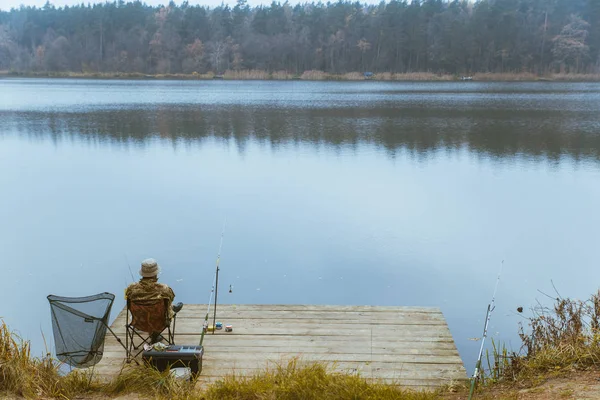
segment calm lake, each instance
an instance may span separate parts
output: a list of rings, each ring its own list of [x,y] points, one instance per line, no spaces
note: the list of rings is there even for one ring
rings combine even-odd
[[[417,83],[343,82],[117,81],[0,79],[0,317],[33,343],[36,355],[44,351],[42,332],[53,345],[47,295],[82,296],[106,291],[117,294],[112,317],[124,306],[123,289],[132,281],[128,262],[136,278],[140,260],[154,256],[164,268],[160,280],[171,285],[183,303],[206,303],[209,297],[222,227],[227,219],[221,262],[219,300],[231,304],[258,303],[434,306],[442,309],[470,375],[480,343],[469,339],[481,336],[486,309],[504,260],[489,336],[519,350],[517,306],[527,309],[548,299],[537,290],[554,295],[553,282],[562,296],[585,298],[597,290],[600,282],[600,83],[485,83],[471,82]]]

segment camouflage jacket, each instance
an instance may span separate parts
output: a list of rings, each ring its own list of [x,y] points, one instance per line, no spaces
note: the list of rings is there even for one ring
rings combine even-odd
[[[167,284],[158,283],[156,278],[143,278],[138,282],[130,284],[125,291],[125,298],[133,300],[153,300],[168,299],[168,305],[169,319],[172,319],[173,313],[171,305],[175,295],[172,289]]]

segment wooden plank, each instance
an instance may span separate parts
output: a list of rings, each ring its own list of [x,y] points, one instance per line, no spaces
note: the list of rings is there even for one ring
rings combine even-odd
[[[384,338],[388,337],[405,338],[415,337],[428,338],[443,338],[452,339],[450,332],[446,329],[429,328],[425,326],[392,327],[382,329],[360,328],[349,329],[351,328],[340,329],[326,325],[324,326],[305,324],[306,325],[274,326],[265,327],[255,326],[240,326],[234,327],[234,331],[230,333],[222,333],[229,337],[234,337],[242,335],[266,335],[270,336],[279,335],[308,336],[342,336]],[[202,326],[177,325],[176,330],[179,334],[192,335],[200,335],[202,330]],[[125,329],[114,328],[114,333],[124,335]]]
[[[307,319],[285,320],[279,320],[275,322],[270,320],[261,320],[229,319],[221,321],[224,325],[232,325],[235,332],[237,327],[253,327],[267,329],[284,325],[287,327],[304,328],[327,327],[333,329],[347,329],[351,330],[360,329],[370,329],[377,331],[392,329],[398,329],[411,330],[415,329],[428,330],[447,330],[446,323],[434,322],[397,323],[392,321],[381,321],[366,323],[356,320],[344,321],[340,320],[326,321],[320,321]],[[184,320],[178,319],[176,322],[176,331],[181,332],[196,331],[202,328],[203,324],[203,320],[197,319],[188,319]],[[116,330],[123,331],[126,324],[118,322],[113,324]]]
[[[331,366],[341,362],[357,362],[362,363],[381,362],[385,362],[403,365],[407,368],[415,368],[425,364],[430,364],[438,366],[453,366],[460,368],[460,357],[453,355],[411,355],[359,354],[355,355],[351,354],[304,353],[281,353],[254,354],[250,353],[234,354],[225,354],[221,353],[205,354],[204,360],[207,365],[218,365],[230,363],[249,361],[255,361],[263,364],[267,361],[271,361],[286,362],[296,357],[300,362],[322,362]],[[103,363],[105,365],[114,365],[122,363],[124,356],[124,352],[118,355],[107,354]]]
[[[375,336],[365,335],[355,335],[350,338],[346,336],[300,335],[258,335],[254,336],[250,335],[208,334],[205,337],[205,343],[232,343],[232,346],[239,342],[241,343],[248,340],[252,340],[256,343],[267,343],[275,341],[290,341],[306,343],[311,342],[323,342],[362,343],[366,341],[375,344],[403,345],[401,343],[414,343],[418,346],[421,346],[419,343],[423,342],[422,346],[425,346],[429,343],[447,343],[454,344],[453,339],[449,337],[441,339],[424,337]],[[199,335],[190,335],[182,334],[175,337],[182,338],[198,341],[200,337]]]
[[[233,324],[235,332],[227,333],[220,331],[205,336],[204,370],[200,378],[200,382],[210,382],[232,373],[239,375],[256,373],[298,357],[301,362],[324,362],[337,371],[348,373],[359,373],[368,378],[376,378],[392,384],[401,383],[413,388],[432,388],[456,379],[466,379],[466,373],[442,313],[437,308],[411,307],[281,305],[218,305],[218,319],[226,324]],[[184,306],[178,317],[176,331],[176,343],[195,344],[199,341],[206,305],[190,305]],[[115,339],[108,335],[105,345],[104,359],[96,368],[96,373],[105,376],[114,376],[122,367],[125,353]],[[113,323],[113,330],[124,339],[125,309],[121,311]]]
[[[369,324],[347,323],[338,320],[334,322],[313,320],[291,320],[283,322],[281,321],[275,323],[252,320],[242,320],[242,325],[237,324],[233,325],[234,332],[238,330],[237,328],[259,328],[264,332],[266,332],[283,327],[286,329],[290,328],[301,329],[323,329],[344,330],[357,331],[366,330],[385,334],[396,330],[400,330],[412,332],[417,331],[447,331],[446,324],[421,324],[417,323],[408,325],[400,324],[377,323]],[[176,331],[195,331],[202,328],[202,320],[178,320],[176,323]]]
[[[267,325],[276,325],[282,323],[290,324],[297,323],[315,322],[319,324],[348,324],[371,325],[375,326],[382,325],[398,325],[402,326],[411,325],[435,325],[446,326],[446,322],[442,318],[434,317],[436,318],[429,317],[421,318],[395,317],[375,318],[371,316],[359,317],[345,316],[336,314],[330,317],[315,315],[317,316],[306,316],[304,315],[295,317],[288,314],[280,316],[265,317],[255,318],[247,316],[229,315],[219,314],[217,320],[223,323],[235,326],[241,323],[249,323]],[[189,324],[197,324],[201,326],[204,321],[203,317],[197,316],[186,317],[178,314],[177,323],[184,321]],[[125,316],[115,319],[114,326],[125,326]],[[212,318],[210,322],[212,325]]]
[[[227,318],[239,320],[259,320],[260,322],[269,321],[274,324],[281,320],[297,320],[308,319],[317,321],[323,323],[338,320],[344,321],[349,320],[356,320],[362,323],[380,322],[380,321],[392,323],[410,323],[445,322],[443,315],[435,313],[421,314],[382,313],[328,312],[330,313],[314,312],[297,312],[267,311],[263,313],[259,311],[245,312],[227,312],[219,311],[217,314],[217,320],[222,320],[223,323]],[[179,319],[204,321],[205,315],[198,314],[186,315],[181,312],[177,314]],[[120,314],[118,318],[125,318]],[[212,314],[209,320],[212,323]]]
[[[344,352],[384,351],[389,352],[397,351],[402,352],[408,351],[415,353],[426,350],[433,351],[452,351],[458,354],[452,341],[425,342],[417,341],[376,341],[347,339],[342,341],[339,337],[332,337],[322,340],[315,340],[306,336],[287,336],[272,338],[259,338],[251,336],[239,336],[237,337],[229,337],[224,340],[218,337],[205,339],[204,343],[205,349],[214,349],[234,351],[240,351],[245,348],[254,348],[258,351],[263,351],[267,348],[281,347],[290,348],[296,348],[300,350],[327,348],[334,348]],[[176,343],[194,345],[198,344],[199,336],[176,336]],[[113,339],[105,341],[105,349],[121,349],[120,345]]]
[[[231,351],[238,351],[241,349],[250,347],[262,349],[272,347],[290,347],[294,346],[303,349],[330,347],[337,348],[346,352],[365,351],[380,349],[383,351],[408,351],[417,352],[425,350],[449,350],[456,351],[456,347],[451,340],[437,341],[383,341],[355,340],[338,337],[332,337],[322,340],[314,340],[307,336],[287,336],[265,337],[240,336],[236,337],[231,337],[226,340],[218,340],[217,338],[205,339],[204,343],[204,347],[208,349],[216,348],[221,349],[231,349]],[[174,341],[178,344],[197,345],[199,342],[199,336],[176,336]],[[108,340],[105,343],[107,349],[112,347],[118,349],[123,349],[114,339]]]
[[[331,366],[332,370],[350,372],[359,372],[365,370],[372,372],[377,372],[378,377],[392,378],[400,376],[410,378],[420,378],[424,377],[440,379],[466,379],[466,374],[464,370],[455,364],[406,363],[378,361],[368,362],[346,361],[340,361]],[[275,368],[279,365],[286,365],[288,358],[281,358],[283,359],[229,360],[203,363],[203,374],[211,375],[210,371],[221,371],[223,376],[232,371],[251,371],[254,373],[270,368]],[[103,368],[114,366],[118,368],[122,365],[122,360],[112,360],[103,364]],[[305,360],[309,363],[313,360]]]
[[[284,362],[296,357],[300,357],[300,360],[313,362],[318,361],[329,363],[354,362],[366,363],[381,362],[400,364],[434,364],[438,366],[447,364],[455,366],[459,359],[455,356],[448,356],[400,355],[375,354],[373,355],[363,354],[327,354],[280,352],[276,353],[253,354],[249,353],[236,354],[226,353],[208,353],[205,355],[207,362],[212,362],[216,364],[223,362],[239,362],[252,361],[258,359],[262,360]]]
[[[401,378],[410,379],[420,379],[425,378],[429,379],[450,380],[467,379],[466,374],[457,367],[442,368],[428,364],[410,365],[412,368],[404,364],[399,364],[375,362],[369,364],[350,362],[341,362],[336,364],[335,371],[350,373],[368,374],[376,373],[376,377],[390,379],[397,379]],[[206,364],[203,368],[203,374],[217,376],[224,376],[231,373],[244,371],[242,372],[246,374],[255,374],[265,370],[265,361],[249,361],[215,366]],[[277,365],[273,362],[271,365],[272,368]]]
[[[439,338],[435,336],[422,336],[400,335],[391,336],[389,335],[370,335],[371,331],[358,332],[361,334],[350,335],[349,338],[347,334],[339,335],[317,335],[295,334],[291,333],[282,335],[272,334],[265,332],[253,335],[247,334],[242,334],[235,331],[231,333],[226,333],[222,331],[218,331],[214,335],[209,332],[204,337],[204,342],[227,343],[231,343],[242,342],[247,340],[258,341],[269,341],[271,340],[313,342],[323,341],[357,343],[367,341],[374,343],[388,343],[390,344],[408,342],[444,342],[453,343],[453,339],[447,330],[445,335],[441,331]],[[189,333],[179,332],[174,335],[177,341],[183,340],[192,342],[199,342],[201,335],[199,332]],[[117,336],[124,338],[126,333],[116,330]],[[112,335],[106,338],[107,341],[114,340]],[[344,333],[352,333],[347,331]]]
[[[408,346],[400,348],[392,347],[377,347],[363,346],[351,348],[344,346],[327,345],[317,346],[290,345],[288,346],[239,346],[235,347],[225,346],[205,346],[205,352],[237,353],[258,353],[271,351],[274,352],[319,353],[344,354],[350,353],[355,354],[361,354],[420,355],[458,355],[457,349],[447,348],[428,347],[418,348],[412,348]],[[122,347],[115,345],[105,346],[105,354],[112,353],[118,354],[125,351]],[[182,344],[187,344],[184,342],[178,342]]]
[[[276,353],[317,354],[349,354],[366,355],[373,354],[404,355],[443,356],[458,356],[458,352],[454,349],[427,348],[415,349],[407,346],[402,348],[387,347],[375,347],[363,346],[350,349],[346,346],[313,346],[292,345],[288,346],[241,346],[237,347],[223,346],[205,346],[205,353],[212,353],[217,352],[223,354],[231,353],[235,354],[250,353],[257,354],[268,351]],[[105,346],[105,356],[117,356],[124,353],[124,349],[118,345]]]
[[[341,305],[300,305],[268,304],[255,305],[247,304],[219,304],[217,310],[219,312],[223,310],[253,311],[316,311],[323,312],[328,311],[339,312],[354,311],[375,313],[373,312],[411,312],[434,313],[441,313],[440,309],[435,307],[399,306],[373,306],[367,305],[363,306]],[[196,312],[201,312],[206,313],[207,304],[185,304],[184,309],[194,310]]]
[[[451,383],[457,381],[452,379],[421,379],[399,378],[378,378],[369,376],[359,375],[363,380],[370,382],[384,382],[391,385],[406,387],[415,390],[429,390],[437,388],[442,385]],[[199,379],[199,385],[215,382],[223,379],[224,377],[234,375],[231,373],[226,373],[224,376],[222,371],[215,371],[218,375],[201,375]],[[245,376],[251,376],[255,374],[255,371],[248,374],[238,371],[233,371],[238,378]]]
[[[258,319],[282,318],[284,319],[289,318],[294,319],[298,318],[325,319],[338,318],[342,319],[351,318],[376,319],[391,319],[395,318],[423,320],[424,319],[430,319],[443,320],[442,314],[437,312],[422,312],[414,311],[410,312],[396,311],[383,311],[374,313],[365,311],[330,311],[314,310],[302,311],[280,310],[242,310],[224,309],[218,308],[217,313],[218,317]],[[204,319],[206,310],[195,310],[184,307],[177,315],[184,318],[195,318]]]

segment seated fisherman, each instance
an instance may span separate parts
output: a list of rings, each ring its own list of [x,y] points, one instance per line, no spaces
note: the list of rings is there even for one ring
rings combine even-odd
[[[155,259],[150,258],[142,261],[139,273],[142,277],[139,282],[132,283],[127,287],[124,298],[135,301],[168,299],[168,320],[171,321],[175,313],[179,312],[183,306],[183,302],[172,305],[175,295],[172,289],[167,285],[162,283],[158,283],[158,275],[160,271],[160,267]]]

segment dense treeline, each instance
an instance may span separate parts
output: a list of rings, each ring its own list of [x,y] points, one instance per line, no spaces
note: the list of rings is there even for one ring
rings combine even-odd
[[[291,4],[274,2],[269,6],[251,7],[241,0],[233,8],[225,4],[215,8],[171,3],[164,7],[152,7],[138,1],[130,3],[118,2],[57,8],[48,3],[43,8],[25,7],[0,12],[0,70],[31,71],[178,73],[198,73],[253,69],[299,73],[309,70],[343,73],[354,71],[392,72],[396,73],[424,71],[437,73],[466,74],[478,72],[524,72],[542,74],[549,72],[600,73],[600,0],[445,0],[395,0],[374,5],[347,2]]]

